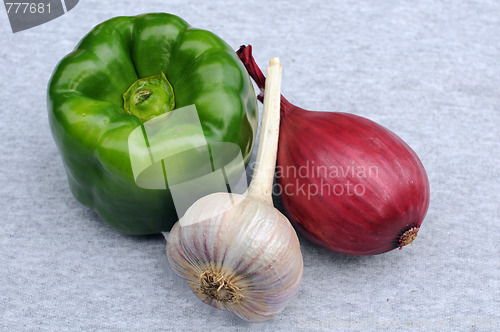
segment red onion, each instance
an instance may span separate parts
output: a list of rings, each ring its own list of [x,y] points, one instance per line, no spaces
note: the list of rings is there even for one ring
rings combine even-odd
[[[281,95],[281,120],[276,175],[277,181],[274,192],[280,195],[287,215],[297,230],[311,241],[332,251],[353,255],[375,255],[410,244],[415,238],[429,206],[429,183],[424,167],[416,154],[402,139],[386,128],[368,119],[348,113],[307,111],[293,105]],[[265,78],[252,57],[251,46],[242,46],[237,53],[261,91],[259,98],[262,102]]]

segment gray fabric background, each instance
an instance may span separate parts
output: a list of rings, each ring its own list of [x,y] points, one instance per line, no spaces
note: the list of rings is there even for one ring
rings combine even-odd
[[[195,331],[407,330],[499,331],[500,327],[500,240],[499,136],[500,114],[500,1],[273,1],[92,1],[81,1],[71,12],[40,26],[13,35],[4,9],[0,9],[0,212],[0,331],[34,330]],[[252,44],[257,62],[264,67],[270,57],[279,56],[283,65],[283,93],[292,102],[311,110],[345,111],[370,118],[393,130],[417,152],[428,172],[431,188],[431,205],[414,246],[371,257],[352,257],[329,252],[301,240],[305,269],[301,290],[281,315],[266,323],[250,324],[201,303],[169,268],[162,236],[132,237],[120,234],[103,223],[95,213],[76,202],[69,190],[59,155],[48,128],[46,105],[46,84],[55,66],[95,24],[117,15],[130,15],[161,10],[179,15],[193,25],[215,32],[236,49],[242,44]]]

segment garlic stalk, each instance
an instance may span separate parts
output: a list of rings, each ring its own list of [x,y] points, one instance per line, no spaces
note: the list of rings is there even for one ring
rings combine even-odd
[[[281,65],[278,58],[272,58],[268,69],[262,122],[256,161],[257,166],[249,188],[245,194],[216,193],[201,198],[192,205],[170,231],[167,242],[167,254],[170,265],[174,271],[188,282],[194,294],[204,302],[219,309],[231,311],[242,319],[253,322],[265,321],[279,314],[298,290],[302,278],[303,262],[297,235],[287,218],[272,206],[272,188],[276,157],[279,129],[281,73]]]

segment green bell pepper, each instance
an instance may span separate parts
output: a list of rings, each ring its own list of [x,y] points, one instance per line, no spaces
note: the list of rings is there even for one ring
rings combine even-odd
[[[51,130],[65,167],[70,189],[78,201],[96,211],[103,220],[124,233],[138,235],[168,231],[178,219],[170,190],[140,188],[134,178],[128,141],[131,132],[151,119],[188,105],[195,105],[206,142],[230,142],[240,147],[245,164],[249,160],[256,132],[258,116],[255,94],[248,74],[237,56],[227,43],[211,32],[194,28],[177,16],[163,13],[155,13],[131,17],[116,17],[100,24],[84,37],[73,52],[62,59],[53,72],[48,88],[48,116]],[[188,136],[179,152],[191,148]],[[165,145],[170,143],[166,134]]]

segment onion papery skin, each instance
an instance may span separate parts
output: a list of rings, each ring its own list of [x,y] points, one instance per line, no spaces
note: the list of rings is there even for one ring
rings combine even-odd
[[[279,192],[287,215],[298,231],[313,242],[329,250],[350,255],[374,255],[384,253],[410,243],[414,239],[427,212],[430,199],[429,184],[425,169],[415,152],[398,136],[384,127],[368,119],[352,114],[337,112],[316,112],[303,110],[291,104],[282,96],[281,107],[281,122],[276,175]],[[411,238],[403,238],[410,233]]]

